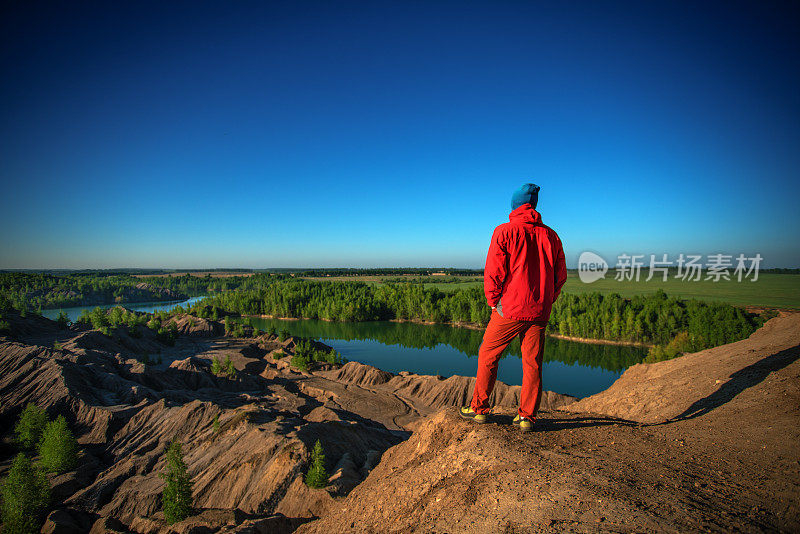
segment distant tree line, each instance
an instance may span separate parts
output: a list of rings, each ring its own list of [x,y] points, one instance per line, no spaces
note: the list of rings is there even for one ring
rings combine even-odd
[[[43,273],[15,272],[0,272],[0,307],[10,306],[19,310],[33,311],[50,308],[164,300],[163,296],[148,288],[140,289],[135,286],[145,283],[154,288],[169,289],[180,298],[218,293],[242,288],[246,289],[263,286],[270,278],[270,274],[257,274],[250,277],[231,277],[215,278],[211,276],[199,277],[190,275],[172,276],[135,277],[125,274],[74,274],[59,276]],[[286,278],[286,275],[271,275],[276,279]]]
[[[428,268],[326,268],[302,270],[296,272],[298,276],[314,277],[337,276],[400,276],[405,275],[426,276],[435,273],[444,273],[448,275],[472,275],[483,276],[483,269],[461,269],[440,267],[442,268],[426,267]]]

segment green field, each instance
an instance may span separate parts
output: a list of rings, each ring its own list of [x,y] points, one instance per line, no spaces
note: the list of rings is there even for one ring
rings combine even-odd
[[[626,297],[635,295],[651,293],[661,288],[669,295],[688,299],[692,298],[709,301],[718,301],[745,306],[755,306],[788,309],[800,309],[800,275],[762,273],[756,282],[747,281],[738,282],[734,280],[715,282],[702,280],[695,282],[684,281],[672,278],[665,281],[655,278],[648,282],[644,281],[645,275],[639,282],[631,281],[618,282],[614,280],[613,272],[608,273],[606,278],[587,285],[580,281],[576,273],[570,271],[564,291],[571,293],[598,292],[603,294],[618,293]],[[467,281],[458,283],[444,283],[435,276],[423,277],[425,287],[435,287],[443,291],[451,291],[472,286],[482,286],[482,281],[470,276]],[[387,277],[373,276],[368,277],[350,276],[335,277],[314,278],[314,280],[361,281],[373,284],[382,284]]]
[[[637,282],[631,281],[617,282],[610,273],[606,278],[590,284],[583,284],[575,273],[570,273],[564,291],[575,293],[590,292],[611,293],[615,292],[627,296],[650,293],[662,288],[668,295],[689,299],[693,298],[709,301],[719,301],[740,305],[800,309],[800,275],[788,274],[760,274],[757,282],[745,281],[739,282],[734,280],[717,282],[709,281],[690,282],[668,278],[667,282],[655,278],[649,282],[641,281]]]

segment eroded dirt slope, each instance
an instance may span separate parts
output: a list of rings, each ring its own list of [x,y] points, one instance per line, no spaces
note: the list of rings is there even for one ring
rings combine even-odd
[[[29,402],[66,417],[81,446],[78,470],[52,478],[55,507],[48,522],[50,532],[73,528],[84,532],[96,523],[98,533],[114,528],[142,532],[168,532],[160,515],[165,450],[173,439],[181,440],[193,486],[193,497],[199,516],[175,531],[220,531],[234,527],[290,530],[300,522],[323,515],[328,507],[364,479],[386,449],[407,439],[419,419],[437,406],[461,402],[471,382],[465,377],[395,376],[355,363],[310,373],[297,372],[288,364],[295,347],[293,338],[281,342],[273,336],[241,339],[219,336],[224,330],[219,322],[184,316],[176,322],[181,335],[174,347],[166,347],[145,327],[115,329],[109,336],[86,328],[61,329],[47,319],[6,314],[13,328],[11,337],[0,337],[0,416],[5,442],[0,461],[0,477],[8,467],[13,451],[9,434],[20,411]],[[301,482],[315,441],[323,441],[331,475],[329,488],[312,490]],[[234,377],[212,372],[212,361],[229,359],[237,370]],[[515,402],[515,389],[499,383],[506,402]],[[549,394],[548,401],[559,405],[575,399]]]

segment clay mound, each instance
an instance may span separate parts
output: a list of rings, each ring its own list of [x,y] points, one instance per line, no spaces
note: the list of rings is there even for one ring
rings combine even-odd
[[[59,331],[59,327],[56,322],[30,312],[25,317],[21,317],[19,311],[12,309],[4,309],[2,312],[2,321],[9,323],[9,331],[8,336],[14,339],[22,339],[35,338],[50,335],[56,335]]]
[[[9,342],[0,344],[0,420],[5,428],[12,428],[14,419],[25,405],[31,402],[47,410],[51,415],[62,414],[67,417],[81,443],[104,443],[117,420],[125,417],[128,407],[155,398],[155,394],[149,389],[108,371],[117,367],[117,361],[111,356],[100,356],[90,353],[79,355],[69,354],[40,347]]]
[[[81,333],[63,346],[69,350],[82,349],[99,350],[112,353],[132,352],[138,354],[151,354],[161,352],[165,345],[155,340],[155,333],[147,327],[137,327],[138,337],[132,337],[126,327],[119,327],[112,330],[108,336],[97,330],[90,330]]]
[[[455,375],[447,378],[433,375],[420,375],[404,372],[394,375],[371,366],[355,362],[349,362],[338,370],[314,373],[331,380],[392,393],[419,405],[434,409],[449,406],[463,406],[469,404],[474,390],[475,378]],[[498,381],[490,398],[490,403],[497,407],[515,408],[519,407],[520,386],[511,386]],[[574,397],[544,390],[540,409],[550,410],[565,406],[576,401]]]
[[[176,360],[172,362],[162,375],[162,384],[171,377],[170,389],[185,389],[196,391],[205,388],[215,388],[217,384],[210,372],[210,366],[207,361],[199,358],[191,357],[182,360]]]
[[[189,315],[185,315],[173,320],[177,327],[179,334],[183,336],[201,338],[209,338],[223,335],[225,331],[224,326],[221,322]]]
[[[194,357],[189,357],[183,360],[174,360],[169,366],[170,368],[190,372],[203,373],[208,371],[210,366],[206,360]]]
[[[723,404],[745,390],[758,384],[773,372],[782,369],[798,359],[800,342],[800,314],[793,313],[771,319],[747,339],[654,364],[638,364],[631,367],[607,390],[584,399],[565,409],[575,412],[593,412],[645,423],[656,423],[693,416]],[[777,406],[771,406],[769,419],[774,419]],[[783,411],[792,410],[791,406],[782,401]],[[798,391],[794,386],[792,399],[798,399]],[[788,396],[778,397],[789,400]]]
[[[379,369],[375,367],[357,362],[348,362],[339,369],[325,374],[327,378],[340,382],[354,384],[362,386],[373,386],[386,383],[394,376],[393,374]]]

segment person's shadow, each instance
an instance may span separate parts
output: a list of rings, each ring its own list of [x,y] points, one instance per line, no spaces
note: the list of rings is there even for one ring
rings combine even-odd
[[[706,414],[730,401],[741,392],[762,382],[771,372],[779,370],[789,365],[800,358],[800,345],[776,353],[760,360],[730,375],[729,380],[710,395],[695,402],[681,414],[669,420],[671,422],[695,418]]]
[[[564,419],[542,416],[535,421],[534,431],[556,431],[574,429],[586,427],[591,427],[612,425],[631,426],[637,426],[637,423],[620,419],[610,417],[594,416],[580,416]],[[492,415],[492,421],[497,424],[507,426],[512,425],[514,415]]]

